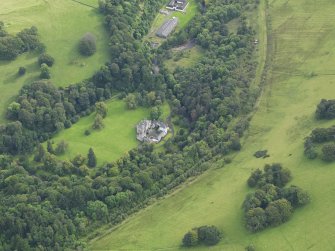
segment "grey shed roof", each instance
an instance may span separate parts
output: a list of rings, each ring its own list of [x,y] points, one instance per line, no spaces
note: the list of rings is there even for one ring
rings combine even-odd
[[[156,35],[160,37],[167,38],[173,30],[174,30],[178,23],[178,19],[174,17],[174,18],[171,19],[166,21],[158,30],[156,33]]]

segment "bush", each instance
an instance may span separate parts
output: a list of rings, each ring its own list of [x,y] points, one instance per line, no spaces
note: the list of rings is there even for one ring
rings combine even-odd
[[[201,242],[207,245],[214,245],[218,243],[222,237],[222,235],[218,228],[214,226],[202,226],[198,228],[198,236],[199,242]]]
[[[184,236],[182,241],[183,245],[187,247],[194,246],[198,244],[198,235],[197,230],[192,230],[188,232],[184,235]]]
[[[335,143],[327,143],[329,144],[325,144],[322,148],[322,159],[326,161],[334,161],[335,159]]]
[[[47,66],[52,67],[52,66],[54,63],[54,58],[48,54],[44,53],[40,55],[38,59],[38,63],[39,65],[46,64]]]
[[[23,76],[26,72],[26,68],[24,67],[19,67],[18,74],[19,76]]]
[[[94,54],[96,51],[96,38],[93,34],[89,33],[86,33],[81,39],[79,43],[79,51],[82,55],[86,56],[90,56]]]
[[[221,239],[222,238],[222,234],[216,226],[200,226],[202,227],[195,228],[185,234],[182,241],[184,246],[191,247],[189,246],[194,246],[201,243],[207,245],[214,245],[218,243]]]
[[[41,66],[40,71],[41,69],[40,78],[43,79],[50,79],[51,77],[50,71],[49,67],[45,64],[43,63]]]

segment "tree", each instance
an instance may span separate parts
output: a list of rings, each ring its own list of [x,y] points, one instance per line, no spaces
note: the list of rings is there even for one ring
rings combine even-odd
[[[222,234],[217,227],[213,226],[202,226],[198,228],[198,238],[199,242],[201,242],[207,245],[214,245],[218,243],[222,237]]]
[[[251,187],[255,187],[260,179],[262,178],[263,174],[263,172],[259,169],[258,169],[253,172],[252,173],[248,180],[247,181],[248,186]]]
[[[103,222],[107,222],[108,220],[108,209],[106,204],[101,201],[97,200],[95,201],[89,201],[87,204],[87,213],[90,218],[94,220],[99,220]]]
[[[65,153],[68,147],[68,143],[65,141],[63,140],[59,142],[56,147],[55,152],[56,155],[60,155]]]
[[[151,120],[158,120],[162,113],[161,108],[158,106],[154,106],[156,107],[152,107],[150,112],[150,116]]]
[[[52,142],[51,141],[47,141],[47,151],[52,154],[54,154],[55,153]]]
[[[130,93],[130,94],[127,95],[125,99],[126,105],[129,110],[131,110],[136,109],[138,104],[137,103],[136,97],[135,95]]]
[[[90,148],[88,154],[88,166],[93,168],[94,167],[95,167],[97,163],[96,156],[92,148]]]
[[[96,114],[94,122],[92,126],[92,128],[96,130],[100,130],[100,129],[104,128],[103,119],[101,115],[100,114]]]
[[[187,247],[194,246],[198,244],[198,233],[196,229],[194,229],[190,231],[185,234],[182,241],[183,245]]]
[[[38,144],[37,148],[37,152],[35,156],[34,155],[34,159],[37,163],[38,162],[42,161],[45,155],[45,153],[46,153],[44,148],[42,144]]]
[[[258,207],[249,210],[246,215],[246,226],[248,230],[252,232],[256,232],[264,229],[267,225],[267,217],[265,212],[262,208]]]
[[[96,51],[96,37],[91,33],[86,33],[81,39],[79,43],[79,50],[81,54],[85,56],[89,56],[93,55]]]
[[[326,161],[334,161],[335,159],[335,143],[329,143],[325,144],[322,148],[322,159]]]
[[[47,64],[43,63],[41,66],[40,71],[41,71],[40,76],[41,79],[50,79],[51,77],[50,70]]]
[[[293,212],[293,209],[290,203],[285,199],[281,199],[274,201],[269,204],[265,211],[267,218],[268,225],[275,226],[279,225],[285,222],[289,219]]]
[[[23,76],[26,72],[26,68],[21,66],[22,67],[19,67],[18,71],[18,75],[21,76]]]
[[[102,118],[105,118],[107,115],[108,109],[107,105],[103,102],[98,102],[95,104],[96,110],[96,112],[102,116]]]
[[[42,64],[46,64],[48,67],[52,67],[52,66],[54,63],[54,59],[51,55],[45,53],[41,54],[38,58],[38,63],[41,67]]]

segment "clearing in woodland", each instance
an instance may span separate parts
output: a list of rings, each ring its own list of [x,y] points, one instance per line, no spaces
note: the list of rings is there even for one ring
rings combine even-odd
[[[317,160],[310,161],[303,155],[305,137],[316,127],[334,125],[335,121],[317,122],[314,117],[315,109],[321,98],[335,99],[335,74],[334,70],[335,54],[335,19],[332,0],[311,1],[307,0],[269,0],[268,10],[271,18],[269,31],[273,49],[269,52],[273,60],[267,78],[265,90],[260,100],[257,111],[253,117],[242,151],[235,156],[232,163],[221,168],[223,164],[219,162],[213,165],[212,169],[194,181],[168,197],[159,201],[131,218],[101,238],[90,242],[90,250],[174,250],[181,249],[181,239],[187,231],[197,226],[215,224],[225,233],[224,239],[210,250],[244,250],[245,246],[253,243],[258,251],[276,250],[280,251],[291,250],[334,250],[335,218],[334,180],[335,172],[334,165]],[[251,191],[246,185],[246,181],[252,170],[274,162],[279,162],[292,171],[293,179],[292,183],[308,191],[311,197],[311,203],[297,211],[288,223],[254,234],[250,233],[244,228],[242,203],[247,193]],[[268,159],[257,159],[252,156],[256,151],[267,149],[270,155]],[[260,16],[264,16],[265,0],[261,4]],[[207,250],[207,247],[196,247],[191,250]]]

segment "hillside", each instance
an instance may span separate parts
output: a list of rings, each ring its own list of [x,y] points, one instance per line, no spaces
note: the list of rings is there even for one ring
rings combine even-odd
[[[335,205],[333,194],[335,187],[333,180],[335,173],[334,164],[328,164],[318,160],[310,161],[303,155],[303,145],[304,139],[314,127],[332,125],[335,121],[317,122],[314,117],[315,109],[321,98],[334,98],[333,64],[335,55],[334,47],[335,35],[334,28],[333,2],[329,0],[314,1],[302,0],[289,1],[283,0],[269,0],[269,9],[271,29],[268,31],[273,50],[269,51],[272,61],[267,77],[265,90],[251,122],[251,126],[245,139],[243,150],[235,156],[232,163],[224,166],[220,161],[214,164],[212,169],[193,182],[183,187],[178,191],[136,215],[102,238],[94,240],[90,246],[92,250],[179,250],[183,234],[194,227],[207,224],[214,224],[224,231],[226,237],[219,245],[209,250],[243,250],[249,244],[254,244],[257,250],[334,250],[335,246],[333,242],[334,228],[334,218],[333,209]],[[251,191],[247,188],[246,180],[253,169],[260,168],[266,163],[279,162],[290,169],[293,175],[293,183],[307,190],[311,196],[311,203],[295,213],[290,221],[280,226],[255,234],[248,233],[244,227],[241,205],[246,194]],[[268,159],[255,159],[252,154],[261,149],[267,149],[270,155]],[[204,246],[191,250],[208,250]]]

